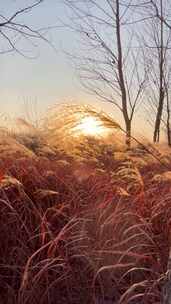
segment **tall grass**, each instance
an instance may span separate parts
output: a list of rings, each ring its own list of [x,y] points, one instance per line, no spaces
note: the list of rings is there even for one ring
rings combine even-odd
[[[77,150],[79,156],[72,156],[65,149],[63,154],[59,142],[59,151],[56,143],[55,155],[52,159],[47,152],[42,155],[37,153],[35,157],[9,155],[0,153],[2,164],[0,179],[0,243],[0,304],[75,304],[79,303],[92,304],[118,303],[123,304],[152,304],[162,303],[162,292],[171,243],[170,234],[170,196],[171,182],[165,168],[145,152],[141,152],[141,147],[134,147],[129,153],[122,151],[116,151],[115,147],[92,139],[86,139]],[[42,145],[42,149],[47,144],[46,140]]]

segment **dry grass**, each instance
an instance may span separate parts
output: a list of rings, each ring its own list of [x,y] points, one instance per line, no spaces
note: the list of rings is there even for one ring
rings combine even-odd
[[[86,118],[93,117],[101,129],[102,127],[108,131],[108,137],[112,137],[113,134],[115,134],[114,138],[111,139],[114,140],[115,151],[119,149],[124,146],[123,145],[121,137],[123,136],[118,123],[115,122],[111,117],[107,115],[103,112],[99,112],[95,109],[87,105],[69,105],[65,105],[56,106],[52,108],[45,120],[43,126],[46,139],[49,144],[54,147],[58,147],[58,143],[65,149],[69,152],[75,154],[75,150],[80,144],[84,144],[85,148],[85,141],[94,139],[90,136],[89,138],[82,134],[78,134],[77,129],[80,122]],[[99,135],[94,138],[104,144],[104,137]],[[105,142],[106,144],[106,137]]]
[[[60,146],[55,148],[48,145],[46,140],[39,149],[39,153],[32,151],[24,146],[25,141],[18,143],[17,138],[11,138],[14,149],[5,146],[0,153],[1,166],[0,185],[0,205],[1,210],[0,219],[0,303],[5,304],[108,304],[138,304],[153,304],[162,303],[161,296],[167,264],[171,242],[170,235],[171,202],[170,173],[161,163],[152,160],[152,156],[147,154],[142,147],[135,147],[128,153],[121,151],[117,153],[113,146],[105,143],[100,144],[100,140],[87,139],[76,147],[77,152],[74,157]],[[161,151],[152,151],[162,158]],[[19,146],[21,150],[16,153],[15,148]],[[167,156],[167,165],[171,167]],[[139,166],[138,157],[141,162]],[[26,150],[30,152],[25,154]]]

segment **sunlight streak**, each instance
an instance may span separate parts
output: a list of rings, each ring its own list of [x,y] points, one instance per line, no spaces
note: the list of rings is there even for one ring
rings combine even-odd
[[[83,133],[81,134],[95,136],[104,134],[107,130],[102,124],[101,122],[96,119],[96,118],[92,116],[90,116],[82,118],[80,122],[75,129],[78,133]]]

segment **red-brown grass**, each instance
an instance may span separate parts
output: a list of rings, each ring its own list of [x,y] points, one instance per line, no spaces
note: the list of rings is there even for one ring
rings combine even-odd
[[[139,167],[137,148],[128,153],[124,152],[119,153],[106,148],[98,149],[93,158],[91,142],[91,152],[88,157],[75,157],[64,154],[62,159],[61,149],[55,151],[52,158],[45,154],[34,152],[34,156],[29,157],[25,155],[0,155],[1,163],[0,186],[0,291],[0,304],[11,304],[104,304],[108,303],[129,304],[153,304],[162,303],[162,291],[171,243],[170,234],[171,203],[171,183],[168,172],[169,168],[156,161],[152,161],[152,156],[145,153],[141,155],[142,162]]]

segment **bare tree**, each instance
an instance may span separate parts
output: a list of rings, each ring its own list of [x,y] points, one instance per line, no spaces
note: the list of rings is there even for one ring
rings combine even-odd
[[[29,0],[26,5],[19,9],[13,12],[10,16],[3,14],[0,15],[0,42],[1,40],[0,54],[2,54],[10,52],[15,52],[23,56],[27,57],[31,57],[27,51],[23,49],[23,43],[29,43],[30,46],[36,47],[35,41],[39,39],[43,39],[45,41],[49,43],[48,39],[43,35],[43,33],[42,29],[36,29],[35,27],[31,26],[29,20],[24,22],[22,20],[23,15],[24,16],[26,20],[27,20],[26,15],[31,15],[32,11],[38,7],[45,0],[41,0],[33,1],[35,2]],[[30,2],[30,5],[27,4]]]
[[[112,103],[121,114],[124,121],[126,132],[126,143],[129,148],[131,141],[132,123],[134,115],[137,109],[138,104],[142,101],[144,89],[147,77],[147,71],[143,65],[143,49],[139,38],[135,29],[131,24],[133,24],[133,12],[130,5],[125,5],[121,0],[105,0],[101,1],[95,0],[80,1],[68,0],[63,0],[71,14],[70,16],[72,20],[69,25],[70,29],[74,30],[79,36],[81,40],[79,46],[79,51],[77,55],[74,55],[82,84],[90,92],[102,100]]]
[[[149,88],[147,92],[150,107],[150,114],[153,113],[152,119],[154,119],[154,125],[153,142],[159,142],[162,125],[164,124],[168,132],[170,117],[169,94],[170,79],[171,59],[170,53],[171,45],[171,29],[168,25],[168,21],[169,11],[170,7],[169,0],[160,0],[154,1],[152,0],[145,4],[145,8],[148,17],[145,22],[144,40],[144,44],[146,49],[146,64],[151,65],[149,76]],[[168,143],[170,141],[168,136]]]
[[[160,9],[159,9],[157,4],[156,1],[152,0],[150,0],[150,5],[151,3],[155,11],[155,17],[157,18],[165,24],[167,28],[168,27],[170,30],[171,28],[171,24],[170,21],[169,23],[170,19],[169,9],[167,9],[167,14],[165,17],[163,14],[163,10],[162,13]],[[169,16],[169,21],[168,19]],[[169,4],[169,1],[168,2]]]

